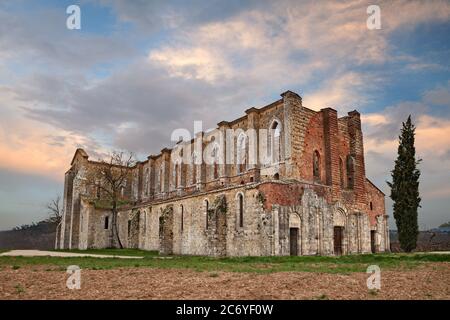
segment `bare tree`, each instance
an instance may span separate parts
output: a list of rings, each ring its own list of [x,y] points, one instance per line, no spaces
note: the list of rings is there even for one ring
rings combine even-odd
[[[61,203],[61,197],[59,194],[47,204],[46,207],[48,209],[49,215],[47,219],[46,220],[47,222],[56,224],[58,226],[61,222],[63,214],[63,209]]]
[[[115,151],[110,155],[108,160],[101,160],[88,168],[86,175],[86,183],[94,189],[93,192],[96,196],[98,200],[102,201],[102,205],[107,207],[111,211],[112,217],[111,221],[112,223],[112,240],[116,240],[120,248],[124,248],[123,247],[119,234],[118,210],[120,205],[128,203],[124,192],[128,180],[130,180],[131,168],[135,166],[136,162],[133,154]]]

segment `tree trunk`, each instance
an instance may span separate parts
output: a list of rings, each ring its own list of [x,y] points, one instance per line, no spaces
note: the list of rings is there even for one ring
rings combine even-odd
[[[119,233],[118,222],[118,213],[116,207],[116,205],[114,204],[112,209],[113,221],[112,227],[113,231],[113,238],[115,237],[119,246],[120,249],[123,249],[123,247],[122,243],[120,239]]]

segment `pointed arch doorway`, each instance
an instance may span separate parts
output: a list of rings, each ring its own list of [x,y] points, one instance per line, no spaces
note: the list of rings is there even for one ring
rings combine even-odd
[[[291,256],[297,256],[301,254],[300,245],[299,247],[300,237],[300,219],[297,213],[291,213],[289,216],[289,250]]]
[[[344,211],[340,209],[339,209],[334,212],[333,217],[333,229],[334,255],[339,256],[344,254],[345,253],[344,248],[345,248],[344,243],[344,232],[346,224],[346,215]]]

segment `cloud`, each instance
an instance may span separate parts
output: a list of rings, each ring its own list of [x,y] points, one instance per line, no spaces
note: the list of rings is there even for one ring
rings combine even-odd
[[[395,159],[397,155],[398,141],[402,121],[406,120],[410,113],[416,128],[415,142],[417,159],[422,159],[418,166],[421,171],[420,190],[422,201],[422,207],[419,211],[420,225],[430,226],[439,224],[448,219],[448,206],[443,205],[450,197],[449,179],[450,165],[450,120],[431,114],[433,107],[429,102],[438,105],[446,101],[439,98],[445,97],[445,89],[441,86],[424,92],[422,101],[404,101],[374,113],[362,115],[362,120],[364,136],[364,145],[366,156],[366,173],[368,177],[375,177],[376,184],[389,196],[389,190],[384,181],[391,181],[390,172],[393,168]],[[391,202],[388,198],[387,206],[390,211]],[[390,222],[392,228],[396,228],[392,218]],[[440,99],[435,100],[436,96]]]
[[[450,111],[450,81],[444,86],[439,86],[436,88],[428,91],[424,94],[423,98],[425,102],[434,105],[447,107],[448,111]]]
[[[212,52],[199,47],[191,49],[182,49],[178,51],[174,51],[168,48],[162,49],[149,54],[149,59],[165,66],[168,69],[170,76],[181,77],[188,79],[198,79],[213,82],[217,80],[223,81],[224,78],[231,78],[231,71],[225,60],[220,57],[220,53],[216,52]]]
[[[60,130],[56,131],[53,127],[42,123],[25,118],[17,111],[16,101],[13,93],[3,88],[0,88],[1,97],[0,102],[0,108],[2,111],[2,116],[0,119],[0,168],[23,173],[35,174],[43,176],[50,177],[55,180],[62,181],[64,177],[64,173],[67,169],[74,151],[78,147],[83,147],[90,151],[101,151],[101,147],[86,137],[66,130]]]
[[[443,196],[437,189],[448,184],[438,168],[447,168],[449,155],[448,126],[449,82],[424,93],[420,101],[396,101],[388,107],[377,105],[376,112],[364,113],[365,106],[379,103],[374,91],[383,94],[383,89],[395,82],[398,72],[426,73],[445,70],[434,60],[425,60],[409,52],[394,55],[399,49],[393,38],[404,32],[410,37],[417,26],[449,20],[449,3],[444,1],[380,1],[382,30],[368,31],[366,25],[368,1],[325,2],[284,0],[278,1],[197,1],[189,2],[102,0],[91,0],[85,4],[98,4],[116,14],[115,27],[108,32],[70,32],[64,27],[66,16],[59,11],[47,8],[29,12],[8,12],[7,6],[0,7],[0,168],[61,179],[77,146],[83,146],[94,157],[100,156],[110,149],[129,149],[143,157],[173,143],[169,141],[171,130],[178,128],[192,129],[193,120],[204,120],[204,130],[214,126],[218,121],[236,119],[250,106],[260,107],[278,98],[278,94],[288,89],[299,92],[303,97],[304,105],[316,109],[333,106],[341,113],[354,109],[362,109],[368,173],[379,185],[383,185],[394,157],[401,122],[411,113],[417,124],[417,151],[423,158],[424,185],[431,196]]]

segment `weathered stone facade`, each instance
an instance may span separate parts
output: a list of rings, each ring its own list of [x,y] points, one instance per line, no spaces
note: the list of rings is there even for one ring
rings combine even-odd
[[[282,98],[264,107],[247,109],[244,116],[231,122],[221,121],[215,131],[198,133],[192,141],[179,143],[172,149],[163,149],[160,154],[149,156],[146,161],[138,162],[132,169],[122,196],[129,200],[127,205],[120,208],[118,223],[121,242],[127,247],[159,251],[164,254],[179,254],[225,256],[322,255],[380,252],[389,250],[388,226],[383,193],[365,177],[363,138],[359,112],[349,112],[347,116],[338,118],[335,110],[327,108],[317,112],[304,107],[300,96],[289,91],[282,94]],[[111,213],[100,205],[92,191],[84,183],[84,174],[89,166],[96,165],[82,149],[78,149],[65,178],[64,215],[57,248],[100,248],[116,246],[111,229]],[[198,145],[214,158],[210,164],[195,152]],[[236,133],[224,140],[226,129],[232,129]],[[262,129],[270,129],[267,135],[261,135]],[[176,160],[189,157],[190,162]]]

